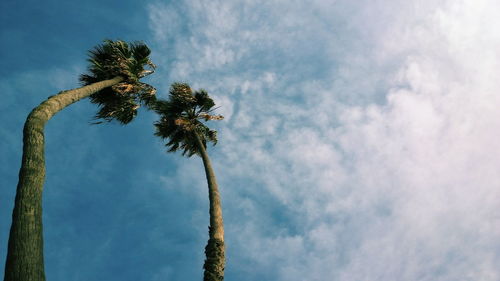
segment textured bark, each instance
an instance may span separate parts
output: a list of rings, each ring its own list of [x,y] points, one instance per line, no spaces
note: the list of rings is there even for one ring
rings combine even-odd
[[[80,88],[61,92],[51,97],[32,110],[25,123],[23,133],[23,151],[22,162],[16,194],[9,239],[4,281],[45,281],[43,250],[42,215],[42,193],[45,175],[44,144],[44,126],[50,118],[65,107],[102,89],[123,81],[121,77],[116,78],[99,82]]]
[[[213,239],[209,239],[207,245],[205,249],[206,258],[204,266],[204,281],[219,281],[224,279],[225,254],[224,241],[215,238]]]
[[[209,158],[204,145],[196,132],[195,134],[199,151],[203,161],[208,185],[209,197],[209,212],[210,216],[209,237],[205,250],[206,258],[204,266],[204,281],[222,281],[224,278],[225,256],[224,241],[224,231],[223,224],[222,209],[218,186],[214,172]]]

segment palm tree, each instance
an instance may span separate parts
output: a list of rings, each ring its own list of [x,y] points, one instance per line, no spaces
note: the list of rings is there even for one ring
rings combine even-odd
[[[168,139],[166,145],[168,148],[168,152],[173,152],[178,150],[182,150],[182,154],[189,157],[196,154],[202,158],[205,170],[208,185],[209,201],[210,206],[209,211],[210,218],[209,235],[209,239],[205,250],[206,258],[204,266],[204,281],[219,281],[223,280],[224,274],[225,258],[224,241],[224,233],[221,202],[215,175],[209,158],[206,149],[207,142],[217,143],[217,135],[216,131],[210,129],[201,122],[203,121],[214,120],[222,120],[223,116],[211,114],[215,105],[213,101],[204,90],[193,92],[187,84],[181,83],[174,83],[170,89],[168,101],[158,100],[154,107],[155,111],[160,115],[160,120],[155,123],[156,131],[156,135],[164,139]]]
[[[153,72],[155,67],[149,59],[150,49],[144,44],[139,42],[128,44],[122,41],[105,40],[103,44],[99,45],[89,52],[89,74],[85,74],[80,77],[83,87],[61,92],[49,98],[31,111],[25,123],[23,133],[23,148],[22,165],[20,171],[9,239],[4,281],[45,281],[43,253],[42,212],[42,192],[45,175],[44,146],[44,129],[45,125],[51,117],[64,108],[77,101],[90,96],[92,102],[98,104],[100,108],[95,117],[109,121],[115,119],[121,123],[125,124],[131,121],[136,114],[139,104],[151,105],[155,98],[155,89],[149,85],[139,82],[139,79]]]

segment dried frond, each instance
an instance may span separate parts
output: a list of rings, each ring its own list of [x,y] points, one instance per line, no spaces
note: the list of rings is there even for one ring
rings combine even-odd
[[[214,120],[222,120],[225,118],[221,115],[211,115],[207,113],[200,113],[199,116],[201,118],[205,120],[205,121]]]
[[[183,130],[189,131],[193,130],[193,126],[191,122],[190,121],[183,118],[177,118],[179,119],[175,119],[174,124],[183,128],[181,129],[185,129]]]
[[[112,89],[118,93],[123,94],[125,94],[130,93],[138,89],[136,89],[136,85],[125,82],[123,82],[112,86]]]

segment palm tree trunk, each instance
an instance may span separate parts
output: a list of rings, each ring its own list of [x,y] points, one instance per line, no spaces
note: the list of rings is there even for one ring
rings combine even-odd
[[[45,281],[43,253],[42,214],[42,193],[45,174],[44,145],[44,126],[50,118],[65,107],[81,99],[89,96],[105,88],[123,81],[121,77],[99,82],[83,87],[62,92],[48,99],[31,111],[25,123],[23,133],[23,154],[16,194],[9,239],[4,281]]]
[[[205,250],[206,258],[204,266],[204,281],[222,281],[224,278],[225,256],[224,241],[224,232],[223,223],[221,202],[216,179],[211,163],[205,148],[198,134],[195,132],[198,148],[203,161],[208,185],[209,197],[209,203],[210,207],[209,212],[210,216],[209,237]]]

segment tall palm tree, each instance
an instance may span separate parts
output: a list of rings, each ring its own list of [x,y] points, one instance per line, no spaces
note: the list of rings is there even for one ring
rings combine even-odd
[[[49,98],[31,111],[26,120],[23,132],[23,152],[22,161],[17,188],[10,232],[4,280],[9,281],[45,281],[43,253],[42,214],[42,192],[45,175],[44,146],[44,127],[48,120],[59,111],[77,101],[90,96],[92,102],[98,104],[100,108],[95,117],[109,121],[114,119],[125,124],[131,121],[136,114],[139,104],[149,105],[154,100],[155,89],[149,85],[139,82],[139,79],[153,72],[155,67],[149,59],[150,49],[144,44],[139,42],[128,44],[122,41],[105,40],[103,44],[99,45],[89,52],[89,73],[80,77],[83,87],[61,92]]]
[[[217,143],[217,135],[216,131],[210,129],[201,121],[218,120],[224,119],[222,116],[212,114],[215,104],[204,90],[193,92],[187,84],[181,83],[174,83],[170,89],[168,101],[162,100],[158,100],[155,104],[154,109],[160,116],[160,120],[155,123],[156,131],[156,135],[164,139],[168,139],[166,145],[170,153],[178,150],[182,150],[182,154],[189,157],[196,154],[202,158],[205,170],[207,180],[210,206],[209,211],[210,218],[209,235],[209,239],[205,250],[206,258],[204,266],[204,281],[219,281],[223,280],[225,263],[224,232],[221,203],[216,178],[209,158],[206,149],[207,142]]]

